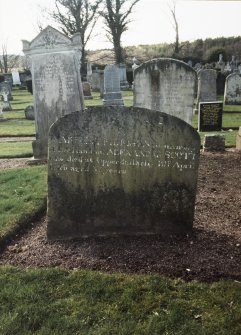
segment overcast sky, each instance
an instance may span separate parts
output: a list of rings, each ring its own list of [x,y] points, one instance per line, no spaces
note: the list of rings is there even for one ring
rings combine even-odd
[[[176,13],[179,22],[180,38],[181,41],[192,41],[199,38],[205,39],[209,37],[213,38],[218,37],[241,36],[241,1],[229,1],[182,0],[177,0]],[[44,12],[40,8],[54,8],[54,0],[0,0],[0,48],[3,44],[7,45],[8,53],[22,54],[22,39],[31,41],[39,33],[38,22],[44,27],[48,24],[52,24],[56,29],[58,26],[45,18]],[[123,34],[122,42],[124,46],[143,44],[169,43],[174,41],[175,35],[172,21],[168,4],[172,0],[141,0],[135,7],[132,16],[132,21],[129,26],[129,30]],[[97,28],[98,35],[92,38],[86,49],[98,49],[111,47],[105,36],[102,23],[100,21]]]

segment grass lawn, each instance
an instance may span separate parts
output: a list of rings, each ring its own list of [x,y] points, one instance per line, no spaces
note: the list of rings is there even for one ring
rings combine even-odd
[[[2,137],[7,136],[5,137],[14,136],[35,136],[35,125],[34,121],[30,120],[22,119],[10,119],[12,120],[1,122],[0,125],[0,137]]]
[[[11,158],[16,157],[14,158],[21,157],[29,157],[33,156],[32,144],[31,140],[30,142],[5,142],[1,143],[0,156],[0,158]]]
[[[1,335],[26,335],[35,334],[68,335],[72,334],[87,335],[162,335],[241,335],[241,282],[223,281],[211,284],[203,284],[195,281],[186,283],[178,279],[174,280],[155,275],[140,275],[108,274],[91,271],[65,271],[57,268],[41,269],[30,269],[22,270],[17,268],[1,266],[0,271],[0,331]]]
[[[0,187],[1,191],[0,204],[0,239],[5,236],[12,233],[16,229],[30,217],[32,217],[43,208],[46,208],[47,184],[47,172],[46,166],[37,166],[35,167],[29,167],[21,169],[1,171],[0,174]]]

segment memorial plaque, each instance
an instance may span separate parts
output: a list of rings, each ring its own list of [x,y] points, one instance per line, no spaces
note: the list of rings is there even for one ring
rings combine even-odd
[[[65,116],[60,119],[50,128],[49,139],[48,180],[48,207],[47,216],[48,224],[47,233],[49,239],[70,239],[88,236],[105,235],[118,235],[159,234],[165,237],[172,235],[183,235],[191,231],[193,223],[200,144],[200,138],[196,130],[183,121],[167,114],[146,109],[107,107],[94,107],[80,113],[76,112]]]
[[[169,58],[162,58],[160,59],[156,59],[146,62],[139,66],[134,71],[134,106],[137,107],[164,112],[177,117],[185,121],[190,124],[192,123],[193,110],[193,106],[195,95],[195,90],[197,82],[197,76],[195,70],[194,70],[184,62]]]
[[[48,139],[48,134],[50,126],[60,117],[67,114],[84,108],[84,104],[82,87],[80,75],[81,42],[79,32],[70,39],[52,27],[48,26],[31,42],[23,41],[23,51],[30,61],[31,65],[31,70],[33,81],[32,83],[33,87],[36,134],[36,141],[33,142],[33,148],[34,158],[39,159],[47,159]]]
[[[222,127],[222,118],[223,106],[223,102],[200,102],[199,105],[198,127],[198,131],[221,131]]]

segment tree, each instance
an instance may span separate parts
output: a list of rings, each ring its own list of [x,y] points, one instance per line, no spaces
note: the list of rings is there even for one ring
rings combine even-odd
[[[170,7],[171,15],[172,13],[173,23],[173,27],[175,31],[175,38],[174,49],[173,56],[177,56],[178,55],[180,51],[179,34],[179,27],[176,14],[176,0],[173,0],[172,3],[172,7]]]
[[[86,45],[90,38],[98,18],[98,11],[99,7],[103,0],[55,0],[56,10],[50,14],[55,21],[60,24],[60,28],[65,35],[71,36],[75,33],[79,32],[81,36],[82,44],[82,57],[81,59],[82,69],[84,68],[86,60]]]
[[[104,19],[107,33],[107,37],[113,45],[115,57],[116,64],[124,63],[125,59],[124,52],[121,43],[121,38],[123,33],[128,30],[128,24],[132,21],[130,21],[129,17],[132,12],[133,8],[139,0],[105,0],[105,8],[100,13]]]
[[[3,44],[2,47],[2,53],[0,56],[0,72],[3,73],[7,73],[15,66],[16,66],[19,60],[19,55],[9,55],[7,51],[7,47],[6,44]]]

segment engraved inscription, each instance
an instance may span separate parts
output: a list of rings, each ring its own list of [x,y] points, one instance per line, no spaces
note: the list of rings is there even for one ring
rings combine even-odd
[[[63,137],[57,141],[52,141],[49,150],[51,154],[49,163],[50,169],[59,173],[63,172],[74,173],[80,173],[82,172],[96,174],[94,173],[109,174],[126,174],[128,169],[134,168],[155,169],[166,169],[164,168],[176,169],[181,172],[185,170],[191,170],[195,168],[196,153],[195,149],[183,146],[158,145],[160,144],[152,145],[146,139],[142,142],[134,142],[126,140],[115,140],[111,141],[103,140],[90,140],[72,136]]]

